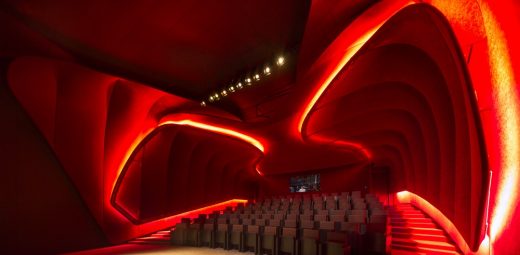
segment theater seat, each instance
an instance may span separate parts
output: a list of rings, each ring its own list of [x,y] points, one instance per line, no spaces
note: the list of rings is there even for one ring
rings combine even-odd
[[[186,232],[188,228],[189,224],[190,223],[183,222],[176,224],[176,225],[173,231],[171,231],[171,243],[174,245],[185,245],[186,241]]]
[[[215,234],[215,239],[214,244],[215,242],[215,247],[221,247],[225,249],[228,249],[228,245],[227,247],[228,241],[228,236],[230,232],[230,226],[227,224],[218,224],[217,227]]]
[[[279,242],[279,251],[283,253],[287,253],[293,255],[294,255],[298,254],[297,235],[297,229],[294,227],[283,227],[281,231],[281,236]]]
[[[300,249],[301,255],[321,255],[320,235],[318,230],[310,229],[302,229],[302,232],[300,242]]]
[[[245,250],[249,250],[254,252],[255,254],[259,251],[259,247],[258,242],[260,230],[259,226],[253,225],[249,225],[247,226],[246,227],[246,232],[244,236],[244,246]]]
[[[199,246],[199,237],[202,225],[203,224],[197,223],[192,223],[194,224],[190,224],[186,230],[186,236],[185,245],[194,246]]]
[[[278,228],[273,226],[265,226],[262,231],[259,238],[260,254],[264,254],[267,250],[271,255],[275,255],[278,245],[277,237],[278,235]]]
[[[214,246],[214,240],[215,224],[213,223],[205,223],[202,228],[200,233],[199,240],[199,245],[201,246],[205,246],[213,248]]]
[[[239,250],[239,251],[243,251],[244,250],[243,243],[245,226],[243,225],[232,225],[229,240],[228,248],[231,249],[235,248]]]
[[[329,232],[331,231],[325,233],[325,241],[323,245],[323,254],[326,255],[347,255],[351,254],[351,247],[348,241],[348,237],[346,233],[336,232]]]

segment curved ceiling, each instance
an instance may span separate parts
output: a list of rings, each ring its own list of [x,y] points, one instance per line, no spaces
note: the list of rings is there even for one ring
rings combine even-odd
[[[3,1],[4,10],[18,18],[23,22],[55,43],[61,48],[80,59],[84,64],[131,79],[136,80],[181,96],[194,99],[201,99],[214,90],[226,84],[239,74],[265,63],[281,53],[296,50],[301,39],[310,3],[306,1],[295,0],[283,1],[214,1],[196,2],[187,0],[177,1],[134,1],[125,3],[101,1],[55,1]]]

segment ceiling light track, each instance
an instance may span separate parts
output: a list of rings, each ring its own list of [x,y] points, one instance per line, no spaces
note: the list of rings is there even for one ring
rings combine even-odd
[[[215,92],[213,92],[200,102],[200,106],[204,107],[211,103],[215,103],[221,100],[229,95],[237,92],[245,88],[251,87],[259,83],[274,72],[279,71],[286,65],[286,57],[282,55],[277,57],[274,62],[265,64],[260,68],[255,69],[255,71],[248,73],[237,79],[228,86],[224,88],[219,89]]]

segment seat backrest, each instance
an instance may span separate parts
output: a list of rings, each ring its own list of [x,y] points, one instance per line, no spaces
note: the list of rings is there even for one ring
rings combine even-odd
[[[267,220],[263,219],[258,219],[255,221],[255,225],[260,226],[266,226],[267,224]]]
[[[367,207],[365,203],[363,202],[355,202],[351,205],[353,205],[353,209],[357,210],[362,209],[366,209]]]
[[[334,222],[328,221],[324,221],[320,222],[320,229],[324,230],[328,230],[333,231],[335,229],[335,225]]]
[[[248,225],[246,228],[246,232],[249,233],[254,233],[258,234],[260,229],[260,227],[255,225]]]
[[[285,220],[284,223],[284,227],[289,227],[296,228],[297,226],[297,221],[295,220]]]
[[[300,221],[300,228],[305,229],[314,229],[316,226],[315,222],[312,220],[304,220]]]
[[[314,214],[321,215],[327,215],[329,214],[329,210],[316,210],[316,213]]]
[[[227,224],[217,224],[217,230],[220,231],[229,231],[229,225]]]
[[[331,216],[334,215],[340,215],[345,216],[346,214],[346,210],[330,210],[329,213]]]
[[[269,222],[269,226],[278,227],[282,226],[281,225],[281,220],[270,220]]]
[[[316,214],[318,215],[314,215],[314,221],[326,221],[328,220],[328,216],[323,214],[318,214],[320,215]]]
[[[189,227],[189,223],[183,222],[179,222],[181,223],[177,223],[175,226],[175,229],[187,229]]]
[[[332,210],[336,209],[337,207],[336,201],[334,200],[329,200],[327,201],[326,201],[325,205],[325,209]]]
[[[345,215],[341,215],[337,214],[339,215],[330,215],[329,218],[330,216],[330,221],[337,222],[342,222],[346,221],[346,219]]]
[[[348,210],[348,214],[355,215],[363,215],[367,216],[368,215],[368,211],[365,209],[354,209],[349,211]]]
[[[351,197],[354,198],[361,198],[361,191],[352,191],[351,193]]]
[[[279,221],[284,219],[285,217],[285,215],[283,214],[275,214],[272,218],[273,220],[277,220]]]
[[[232,231],[235,232],[244,232],[245,226],[243,225],[232,225]]]
[[[220,218],[217,220],[217,224],[227,224],[228,222],[229,221],[225,218]]]
[[[352,215],[348,215],[348,222],[355,223],[365,223],[366,221],[366,217],[365,215],[357,214],[350,214]]]
[[[229,222],[230,224],[237,225],[241,223],[240,220],[241,219],[235,218],[231,218]]]
[[[254,223],[252,219],[243,219],[242,222],[243,225],[253,225],[253,223]]]
[[[319,232],[318,230],[310,229],[303,229],[302,232],[302,238],[309,239],[319,240],[320,237]]]
[[[309,220],[313,220],[313,214],[301,214],[300,216],[299,214],[299,219],[300,221]]]
[[[215,224],[209,224],[207,223],[203,225],[203,229],[206,230],[211,230],[211,231],[215,230]]]
[[[277,235],[277,227],[271,226],[265,226],[263,232],[264,235]]]
[[[360,233],[361,231],[361,227],[362,223],[343,222],[340,222],[339,225],[339,230],[343,232],[349,232]]]
[[[297,220],[299,215],[297,214],[287,214],[285,218],[288,220]]]
[[[338,203],[338,209],[343,210],[347,210],[351,209],[351,206],[349,202],[345,200],[340,200]]]
[[[282,229],[282,236],[288,236],[295,237],[296,239],[297,233],[297,229],[294,227],[285,227],[283,228]]]

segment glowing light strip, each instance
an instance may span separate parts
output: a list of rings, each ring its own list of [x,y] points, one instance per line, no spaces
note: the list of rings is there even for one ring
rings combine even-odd
[[[301,135],[303,126],[310,112],[316,103],[338,74],[359,50],[375,33],[385,22],[397,12],[403,8],[409,5],[415,3],[411,1],[404,1],[403,3],[399,4],[396,9],[387,17],[383,20],[372,27],[365,30],[366,32],[360,36],[353,42],[347,48],[346,52],[330,74],[328,75],[318,88],[318,89],[305,108],[299,120],[298,125],[298,130]],[[392,6],[386,8],[396,8]]]
[[[343,141],[335,141],[334,143],[336,144],[350,146],[348,147],[353,147],[361,151],[368,160],[372,159],[372,153],[367,149],[360,144],[358,143]]]
[[[216,210],[220,208],[224,208],[228,206],[236,206],[236,204],[241,203],[246,203],[249,201],[246,199],[232,199],[230,200],[211,205],[203,207],[193,210],[167,217],[160,220],[172,220],[173,218],[184,217],[189,216],[193,214],[199,214],[206,211],[212,211]]]
[[[239,139],[248,142],[259,150],[264,153],[265,149],[263,145],[257,140],[251,137],[233,130],[228,129],[214,126],[186,119],[181,120],[167,120],[163,121],[153,128],[150,128],[138,135],[127,151],[120,164],[113,183],[110,195],[111,199],[113,197],[115,188],[122,172],[128,161],[136,149],[143,140],[147,137],[157,128],[162,126],[171,125],[180,125],[189,126],[210,131]],[[256,166],[255,171],[261,176],[265,176]]]
[[[115,176],[110,195],[111,198],[113,195],[114,190],[121,173],[126,165],[128,161],[144,138],[148,137],[156,128],[155,126],[154,128],[150,128],[143,132],[138,135],[136,139],[132,142],[127,151],[123,157],[120,164],[119,165],[117,172]]]
[[[186,119],[187,120],[168,120],[163,122],[158,126],[171,125],[184,125],[206,130],[213,132],[222,134],[228,136],[234,137],[247,142],[254,146],[258,149],[264,154],[265,149],[263,145],[257,140],[249,136],[239,132],[230,129],[218,127]]]

